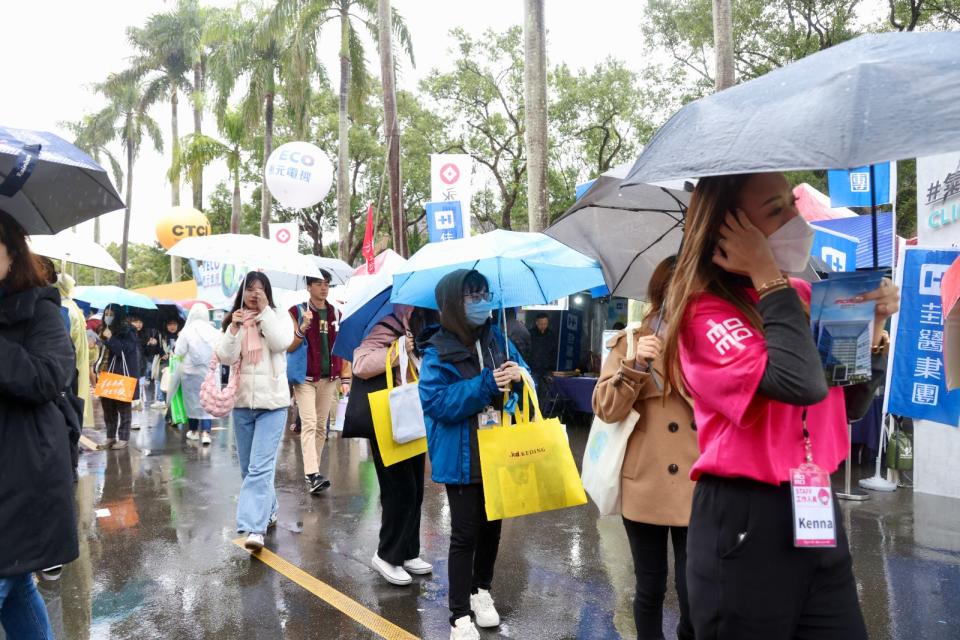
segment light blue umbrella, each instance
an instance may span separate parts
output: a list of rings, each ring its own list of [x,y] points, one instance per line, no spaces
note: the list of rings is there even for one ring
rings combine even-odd
[[[443,276],[457,269],[475,269],[485,276],[499,306],[506,308],[537,304],[548,304],[572,294],[605,285],[602,270],[597,261],[543,234],[497,230],[473,237],[426,245],[394,274],[391,302],[438,309],[434,288]]]
[[[77,287],[73,294],[73,298],[84,302],[97,309],[103,309],[109,304],[146,309],[157,309],[156,305],[148,296],[115,286],[107,285],[105,286],[85,286]]]

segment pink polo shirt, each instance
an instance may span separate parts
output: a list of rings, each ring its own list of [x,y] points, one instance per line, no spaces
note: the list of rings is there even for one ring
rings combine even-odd
[[[701,456],[691,469],[691,479],[696,480],[703,474],[732,478],[737,477],[747,478],[770,484],[778,484],[789,481],[789,470],[803,464],[802,408],[775,401],[757,393],[768,359],[765,337],[751,326],[744,314],[731,304],[714,295],[703,293],[691,302],[680,337],[679,349],[681,367],[693,400]],[[823,402],[809,407],[807,419],[813,450],[814,462],[828,472],[833,472],[846,457],[849,449],[843,388],[833,387]],[[809,303],[811,291],[809,283],[791,280],[803,300]],[[747,293],[756,301],[756,293],[751,289]]]

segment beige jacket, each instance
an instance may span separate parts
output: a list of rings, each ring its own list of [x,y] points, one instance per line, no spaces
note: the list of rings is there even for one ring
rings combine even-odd
[[[287,363],[286,358],[287,350],[293,340],[294,334],[293,321],[288,314],[269,307],[260,314],[257,320],[263,346],[262,358],[257,365],[241,360],[238,390],[235,407],[240,408],[271,410],[290,407],[290,395],[286,372]],[[216,353],[224,365],[232,365],[240,359],[243,333],[247,330],[242,326],[234,336],[228,328],[221,338]]]
[[[698,455],[696,431],[691,405],[687,399],[678,393],[670,393],[665,398],[650,374],[634,369],[634,345],[641,332],[621,332],[608,343],[612,350],[606,360],[593,396],[593,406],[595,414],[606,422],[615,423],[625,419],[633,408],[641,415],[629,439],[621,475],[622,515],[629,520],[657,525],[688,526],[695,483],[689,479],[690,470]],[[663,384],[662,364],[658,361],[653,363],[659,380]]]

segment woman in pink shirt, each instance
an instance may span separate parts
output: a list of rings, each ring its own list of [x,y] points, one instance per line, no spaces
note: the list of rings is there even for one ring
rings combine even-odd
[[[827,473],[835,471],[848,453],[847,420],[865,412],[884,373],[886,340],[883,324],[899,308],[899,290],[888,281],[862,298],[876,303],[873,374],[871,383],[829,390],[809,325],[810,284],[784,276],[805,269],[814,233],[798,213],[791,187],[782,173],[704,177],[697,186],[687,213],[685,239],[665,308],[671,311],[663,359],[669,383],[684,388],[693,400],[700,455],[690,474],[697,481],[688,533],[687,576],[690,606],[696,637],[721,640],[866,639],[866,632],[858,601],[847,540],[834,498],[832,524],[828,506],[823,524],[836,544],[814,548],[797,547],[795,527],[790,472],[804,464],[808,446],[814,463]],[[818,494],[827,505],[829,488]]]

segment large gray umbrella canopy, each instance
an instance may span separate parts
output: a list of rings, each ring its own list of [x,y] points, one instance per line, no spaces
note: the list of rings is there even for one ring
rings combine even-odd
[[[21,223],[29,234],[53,234],[99,215],[124,208],[124,203],[113,186],[105,170],[84,152],[56,135],[45,132],[0,127],[0,208],[6,211]]]
[[[546,230],[546,234],[574,249],[599,261],[611,295],[643,300],[647,298],[647,285],[652,272],[662,260],[678,251],[682,237],[682,228],[685,210],[689,202],[690,193],[680,190],[645,184],[622,188],[624,180],[609,173],[599,177],[593,185],[565,214]]]
[[[841,169],[955,151],[960,145],[960,33],[952,32],[868,34],[817,53],[755,79],[683,106],[659,131],[643,151],[628,174],[624,184],[639,184],[680,178],[771,171]]]

